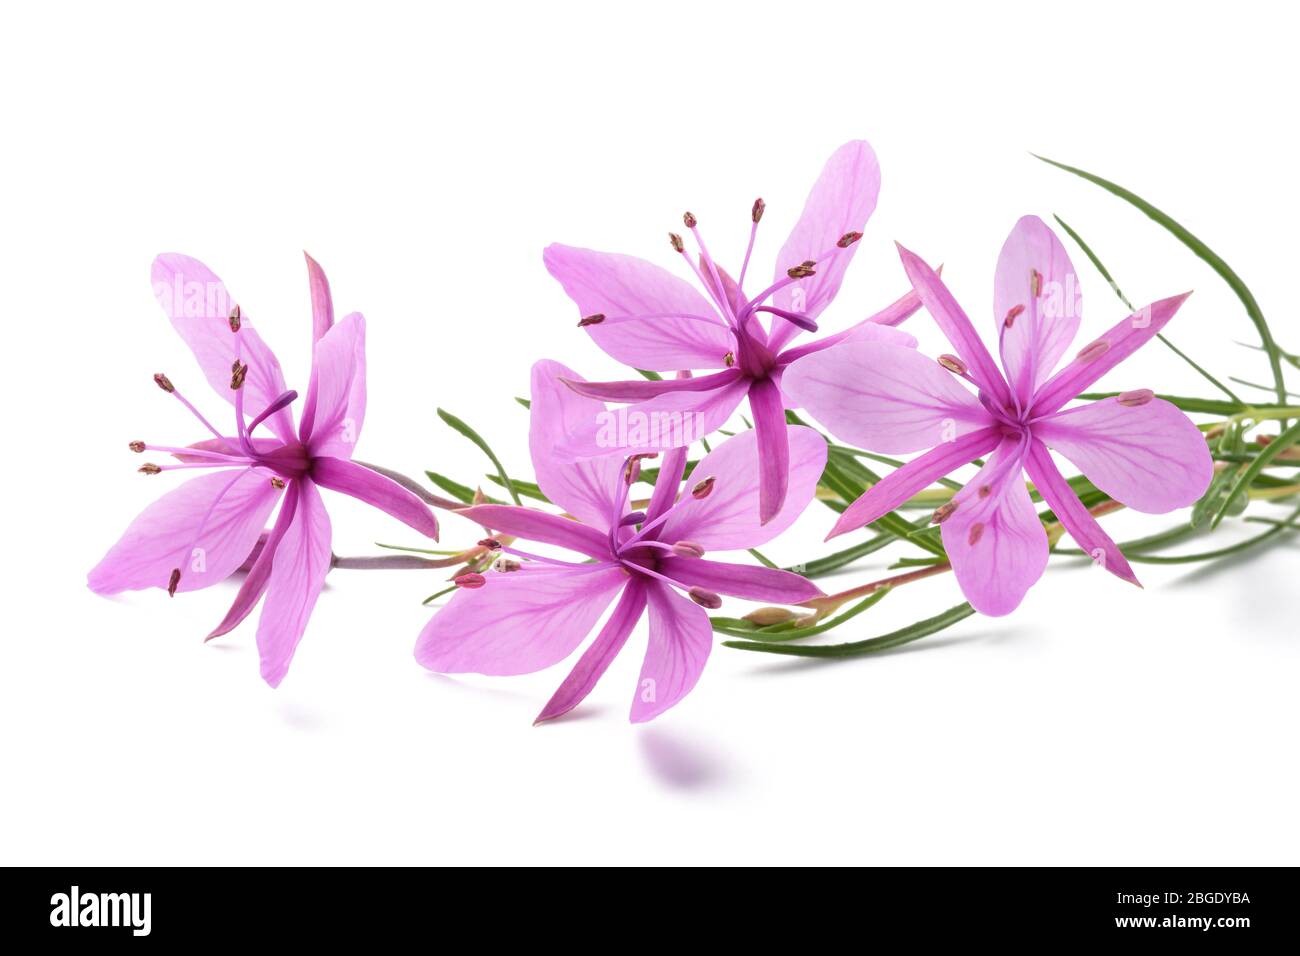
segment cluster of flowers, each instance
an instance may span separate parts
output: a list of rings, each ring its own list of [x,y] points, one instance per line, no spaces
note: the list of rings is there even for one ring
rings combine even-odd
[[[233,432],[214,427],[165,375],[155,382],[190,411],[207,433],[201,441],[167,447],[132,441],[131,450],[170,456],[142,472],[208,469],[146,508],[88,576],[96,593],[160,587],[175,595],[246,572],[232,607],[209,637],[229,633],[265,598],[256,636],[263,678],[274,687],[285,675],[332,563],[331,526],[319,489],[338,491],[385,511],[432,539],[440,530],[430,504],[452,508],[486,530],[474,550],[487,574],[468,570],[417,639],[416,659],[436,672],[508,675],[538,671],[569,657],[613,605],[597,635],[539,715],[541,721],[570,711],[589,693],[645,614],[650,637],[630,719],[649,721],[692,690],[710,653],[714,629],[707,613],[728,597],[795,606],[825,597],[807,576],[757,564],[724,562],[705,555],[758,547],[792,525],[813,499],[827,463],[827,440],[788,413],[801,409],[840,441],[879,454],[921,453],[871,486],[842,512],[827,538],[868,527],[926,488],[974,461],[979,473],[934,512],[945,556],[966,599],[980,613],[999,616],[1014,610],[1045,569],[1050,543],[1023,476],[1081,548],[1125,582],[1138,583],[1128,561],[1058,469],[1049,448],[1074,463],[1095,489],[1139,512],[1162,513],[1197,502],[1214,476],[1206,438],[1180,409],[1143,388],[1075,406],[1071,402],[1165,327],[1187,296],[1173,296],[1137,310],[1066,358],[1081,323],[1079,280],[1060,240],[1035,216],[1019,220],[1002,248],[994,279],[994,355],[935,270],[902,246],[898,250],[912,289],[881,311],[837,333],[801,343],[835,298],[878,197],[879,167],[869,144],[855,140],[832,154],[779,253],[773,279],[754,295],[745,288],[764,203],[753,204],[747,253],[734,277],[708,253],[694,214],[683,216],[695,253],[677,232],[668,238],[698,287],[643,259],[560,245],[545,250],[545,265],[579,309],[579,324],[609,356],[649,375],[629,381],[591,382],[556,361],[539,361],[531,371],[530,450],[539,491],[564,514],[516,505],[452,503],[432,496],[402,475],[352,459],[365,413],[364,319],[355,312],[336,322],[326,276],[307,258],[313,318],[313,366],[295,426],[297,392],[287,388],[277,360],[215,275],[195,259],[167,253],[153,263],[154,291],[213,388],[234,406]],[[924,307],[953,350],[930,358],[900,325]],[[707,445],[747,399],[752,427]],[[632,501],[631,490],[651,457],[658,464],[649,501]],[[569,560],[522,550],[520,539],[571,551]],[[709,451],[688,463],[687,448],[698,441]]]

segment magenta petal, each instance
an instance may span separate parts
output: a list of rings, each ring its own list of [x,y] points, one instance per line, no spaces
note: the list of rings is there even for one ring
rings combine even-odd
[[[582,377],[559,363],[544,359],[534,364],[531,374],[531,405],[529,446],[537,482],[548,499],[582,522],[595,528],[607,530],[612,522],[615,496],[621,488],[623,461],[596,448],[597,459],[576,462],[559,454],[559,449],[577,436],[593,437],[604,416],[610,414],[602,402],[578,394],[560,380],[580,381]]]
[[[100,595],[153,587],[167,588],[173,569],[181,570],[178,591],[193,591],[220,582],[240,567],[254,546],[279,496],[268,471],[248,469],[219,471],[191,479],[158,499],[142,511],[88,576],[88,587]]]
[[[701,499],[685,493],[666,519],[657,536],[659,540],[671,543],[682,540],[695,541],[711,552],[756,547],[769,541],[792,525],[812,500],[825,465],[827,451],[826,442],[815,430],[800,426],[786,426],[790,460],[787,494],[782,510],[765,524],[759,523],[759,492],[755,479],[759,466],[759,440],[754,430],[745,430],[730,438],[704,456],[693,470],[689,488],[708,478],[714,479],[711,492]]]
[[[588,648],[536,718],[535,724],[561,716],[576,707],[589,694],[626,642],[647,605],[646,587],[640,580],[634,579],[627,583],[620,599],[595,640]]]
[[[852,503],[841,515],[826,540],[868,525],[946,475],[997,447],[1001,439],[999,429],[992,427],[973,432],[934,448],[891,472]]]
[[[654,485],[651,498],[646,510],[646,523],[651,522],[668,510],[675,503],[688,458],[688,447],[682,446],[664,453],[659,473]]]
[[[970,377],[982,391],[986,392],[999,404],[1008,408],[1012,406],[1011,393],[998,367],[966,315],[935,271],[916,255],[899,245],[898,250],[906,272],[921,300],[957,353],[969,368]]]
[[[712,646],[712,628],[707,614],[702,607],[677,594],[665,585],[655,582],[646,586],[649,610],[649,640],[630,713],[630,720],[635,723],[648,721],[674,706],[692,690],[702,673]]]
[[[783,507],[788,487],[790,455],[785,412],[780,389],[769,378],[755,380],[749,391],[750,407],[754,417],[754,429],[758,438],[759,492],[759,517],[762,524],[768,523]]]
[[[250,614],[262,597],[269,583],[274,555],[296,514],[300,491],[299,482],[289,483],[274,526],[268,534],[259,537],[258,545],[248,558],[251,564],[231,606],[219,624],[205,638],[206,642],[231,632]]]
[[[230,387],[232,365],[237,358],[249,366],[243,387],[245,414],[253,418],[287,390],[278,360],[253,328],[247,312],[241,308],[241,331],[237,336],[230,329],[230,313],[238,304],[215,274],[199,261],[178,253],[164,253],[155,259],[152,268],[152,280],[155,295],[177,331],[193,352],[208,382],[215,392],[233,405],[235,393]],[[268,417],[267,426],[283,441],[291,441],[294,435],[292,419],[287,410],[281,410]],[[184,392],[183,378],[174,375],[175,380]]]
[[[316,484],[350,496],[382,510],[420,533],[437,541],[438,535],[438,523],[430,508],[415,494],[392,479],[349,460],[325,456],[314,459],[310,477]]]
[[[867,341],[887,343],[909,348],[916,348],[918,343],[915,337],[894,327],[912,315],[920,306],[920,300],[914,290],[910,290],[907,294],[883,310],[841,332],[787,350],[779,356],[782,363],[789,364],[804,356],[821,351],[841,343]]]
[[[966,598],[978,612],[991,616],[1007,615],[1019,605],[1030,587],[1041,577],[1048,560],[1048,539],[1022,478],[1020,439],[1005,439],[972,480],[954,498],[955,509],[941,524],[942,540],[958,582]]]
[[[608,537],[589,526],[571,519],[524,507],[488,504],[462,509],[457,513],[491,530],[576,551],[599,560],[609,560],[611,556]]]
[[[588,568],[560,568],[527,564],[516,572],[487,574],[485,586],[471,590],[458,590],[446,606],[437,612],[421,632],[414,652],[418,662],[428,669],[444,673],[477,673],[502,677],[535,672],[563,660],[583,641],[618,591],[630,580],[622,568],[595,564]]]
[[[313,318],[313,345],[323,337],[334,324],[333,304],[328,281],[324,272],[319,265],[311,256],[304,252],[308,272]]]
[[[310,382],[300,421],[300,440],[309,445],[312,455],[348,459],[352,457],[364,420],[366,404],[365,319],[360,313],[351,313],[333,327],[316,343]]]
[[[579,394],[602,401],[623,402],[632,402],[655,398],[668,393],[709,391],[735,382],[743,375],[738,369],[729,369],[697,378],[674,378],[655,381],[645,379],[609,382],[590,382],[583,380],[563,380],[566,385]]]
[[[872,451],[894,454],[929,448],[993,424],[993,417],[965,385],[935,361],[910,348],[866,342],[848,343],[802,358],[787,368],[781,385],[793,401],[803,407],[840,440]]]
[[[834,248],[841,237],[851,232],[861,233],[875,208],[880,185],[880,170],[875,154],[867,141],[846,142],[828,160],[808,196],[800,218],[777,256],[775,276],[777,280],[785,278],[788,269],[810,259],[815,260]],[[773,304],[779,308],[804,314],[814,319],[828,306],[838,292],[845,273],[857,249],[855,243],[816,267],[816,275],[780,290],[773,296]],[[798,328],[783,320],[774,320],[769,345],[778,352],[798,334]]]
[[[544,265],[578,307],[580,317],[605,315],[606,321],[584,327],[599,347],[617,360],[632,367],[665,371],[722,367],[725,354],[734,347],[732,336],[712,305],[688,283],[656,265],[634,257],[554,244],[544,251]],[[633,321],[614,321],[630,316],[657,316]]]
[[[1026,456],[1025,465],[1028,475],[1057,518],[1083,550],[1097,563],[1122,579],[1140,586],[1137,576],[1119,548],[1079,499],[1055,465],[1047,448],[1041,441],[1034,440]]]
[[[1110,398],[1056,413],[1033,424],[1034,435],[1075,464],[1098,488],[1130,508],[1147,513],[1163,513],[1195,503],[1204,494],[1212,477],[1213,464],[1205,437],[1187,415],[1170,403],[1157,398],[1136,406],[1122,404],[1117,398]]]
[[[273,554],[271,571],[256,637],[260,657],[262,678],[272,687],[277,687],[286,674],[297,646],[304,632],[331,565],[331,525],[319,493],[311,479],[298,479],[299,499],[294,516]]]
[[[694,586],[710,591],[747,600],[786,604],[799,604],[825,595],[815,584],[800,575],[787,571],[756,565],[745,565],[699,558],[666,557],[660,560],[658,570],[687,589]]]
[[[1056,372],[1036,393],[1032,403],[1035,416],[1049,415],[1086,390],[1104,375],[1156,335],[1173,317],[1191,293],[1186,293],[1156,302],[1121,321],[1097,339],[1080,349],[1075,359]]]

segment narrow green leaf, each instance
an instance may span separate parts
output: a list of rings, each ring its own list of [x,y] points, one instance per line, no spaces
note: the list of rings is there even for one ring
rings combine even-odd
[[[764,566],[768,568],[775,569],[779,567],[755,548],[751,548],[747,551],[760,562]]]
[[[893,533],[885,532],[851,547],[805,563],[792,565],[785,569],[811,579],[826,575],[887,546],[898,538]]]
[[[466,504],[472,504],[475,490],[438,473],[426,470],[425,474],[432,483],[451,496]]]
[[[531,400],[516,396],[514,400],[526,409],[531,409]]]
[[[724,646],[744,650],[813,658],[843,658],[859,656],[890,649],[933,634],[961,621],[975,613],[969,603],[964,603],[931,618],[925,619],[885,635],[856,642],[831,645],[793,645],[754,641],[724,641]]]
[[[440,408],[436,412],[444,422],[467,438],[483,451],[495,467],[503,485],[516,505],[521,505],[522,501],[498,458],[482,437],[460,418]]]
[[[651,370],[635,369],[638,373],[648,380],[655,381],[661,381],[664,377],[659,373]]]
[[[1215,560],[1245,551],[1257,546],[1288,530],[1300,530],[1300,526],[1295,525],[1296,519],[1300,517],[1300,509],[1295,509],[1287,519],[1274,525],[1261,534],[1236,544],[1212,551],[1194,554],[1172,556],[1140,555],[1132,559],[1143,563],[1171,565]]]
[[[1245,467],[1237,478],[1228,496],[1214,516],[1210,527],[1216,527],[1229,512],[1235,496],[1240,495],[1244,498],[1250,485],[1268,463],[1284,450],[1300,441],[1300,421],[1289,427],[1260,451],[1253,462]]]
[[[522,496],[545,503],[551,503],[547,497],[542,493],[539,486],[535,483],[513,478],[512,483],[515,489]],[[486,474],[485,477],[490,481],[500,486],[503,485],[501,478],[493,474]]]

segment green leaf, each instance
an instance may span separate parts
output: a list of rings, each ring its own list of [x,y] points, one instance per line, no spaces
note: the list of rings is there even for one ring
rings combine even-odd
[[[512,478],[512,483],[516,491],[524,497],[550,504],[549,500],[541,491],[539,486],[535,483]],[[503,484],[499,476],[488,473],[485,477],[490,481],[499,485]]]
[[[1236,415],[1250,407],[1244,404],[1215,400],[1161,394],[1157,394],[1156,397],[1169,402],[1184,411],[1198,413],[1228,416]],[[1079,395],[1079,399],[1093,401],[1118,396],[1121,392],[1108,392],[1086,393]]]
[[[828,645],[793,645],[754,641],[724,641],[724,646],[744,650],[813,658],[840,658],[855,657],[890,649],[933,634],[961,621],[975,613],[969,603],[963,603],[940,614],[878,637],[851,643]]]
[[[516,505],[521,505],[522,501],[505,471],[500,461],[482,437],[460,418],[440,408],[436,412],[444,422],[467,438],[482,450],[495,467],[503,485]]]
[[[651,370],[635,369],[638,373],[648,380],[655,381],[661,381],[664,377],[659,373]]]
[[[1281,354],[1268,325],[1252,292],[1228,264],[1193,234],[1167,214],[1127,189],[1105,179],[1077,168],[1034,154],[1036,158],[1095,184],[1132,205],[1164,228],[1213,269],[1229,286],[1240,300],[1256,329],[1269,361],[1280,406],[1286,404],[1286,389],[1281,366]]]
[[[898,538],[892,532],[884,532],[876,536],[851,547],[805,563],[790,566],[785,569],[811,579],[826,575],[887,546]]]
[[[425,474],[432,483],[451,496],[466,504],[471,504],[474,497],[474,490],[438,473],[426,470]]]
[[[1296,519],[1300,517],[1300,509],[1296,509],[1286,520],[1277,523],[1261,534],[1233,545],[1212,551],[1186,555],[1168,556],[1146,555],[1139,556],[1134,559],[1143,563],[1156,564],[1185,564],[1218,559],[1243,552],[1259,545],[1288,530],[1300,530],[1300,526],[1295,525]],[[1247,518],[1246,521],[1264,520]]]
[[[1221,520],[1228,515],[1233,505],[1234,498],[1239,495],[1244,499],[1251,484],[1269,462],[1284,450],[1300,441],[1300,421],[1289,427],[1259,452],[1254,461],[1242,469],[1226,498],[1222,503],[1212,520],[1211,527],[1217,527]]]
[[[514,400],[526,409],[531,409],[531,400],[516,396]]]

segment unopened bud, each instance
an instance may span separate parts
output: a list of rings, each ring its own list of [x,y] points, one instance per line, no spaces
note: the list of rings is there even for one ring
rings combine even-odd
[[[765,201],[761,198],[757,198],[753,204],[751,214],[752,221],[756,224],[760,222],[765,210]]]
[[[787,608],[770,606],[757,609],[744,616],[743,619],[757,626],[762,627],[785,623],[795,619],[798,615]]]
[[[716,481],[715,476],[709,476],[695,484],[691,491],[692,497],[696,499],[703,499],[708,497],[713,491]]]
[[[164,391],[170,393],[174,392],[174,386],[168,377],[162,373],[156,373],[153,377],[156,384]]]
[[[488,499],[480,487],[476,487],[472,501],[473,506],[478,506],[487,503]]]

